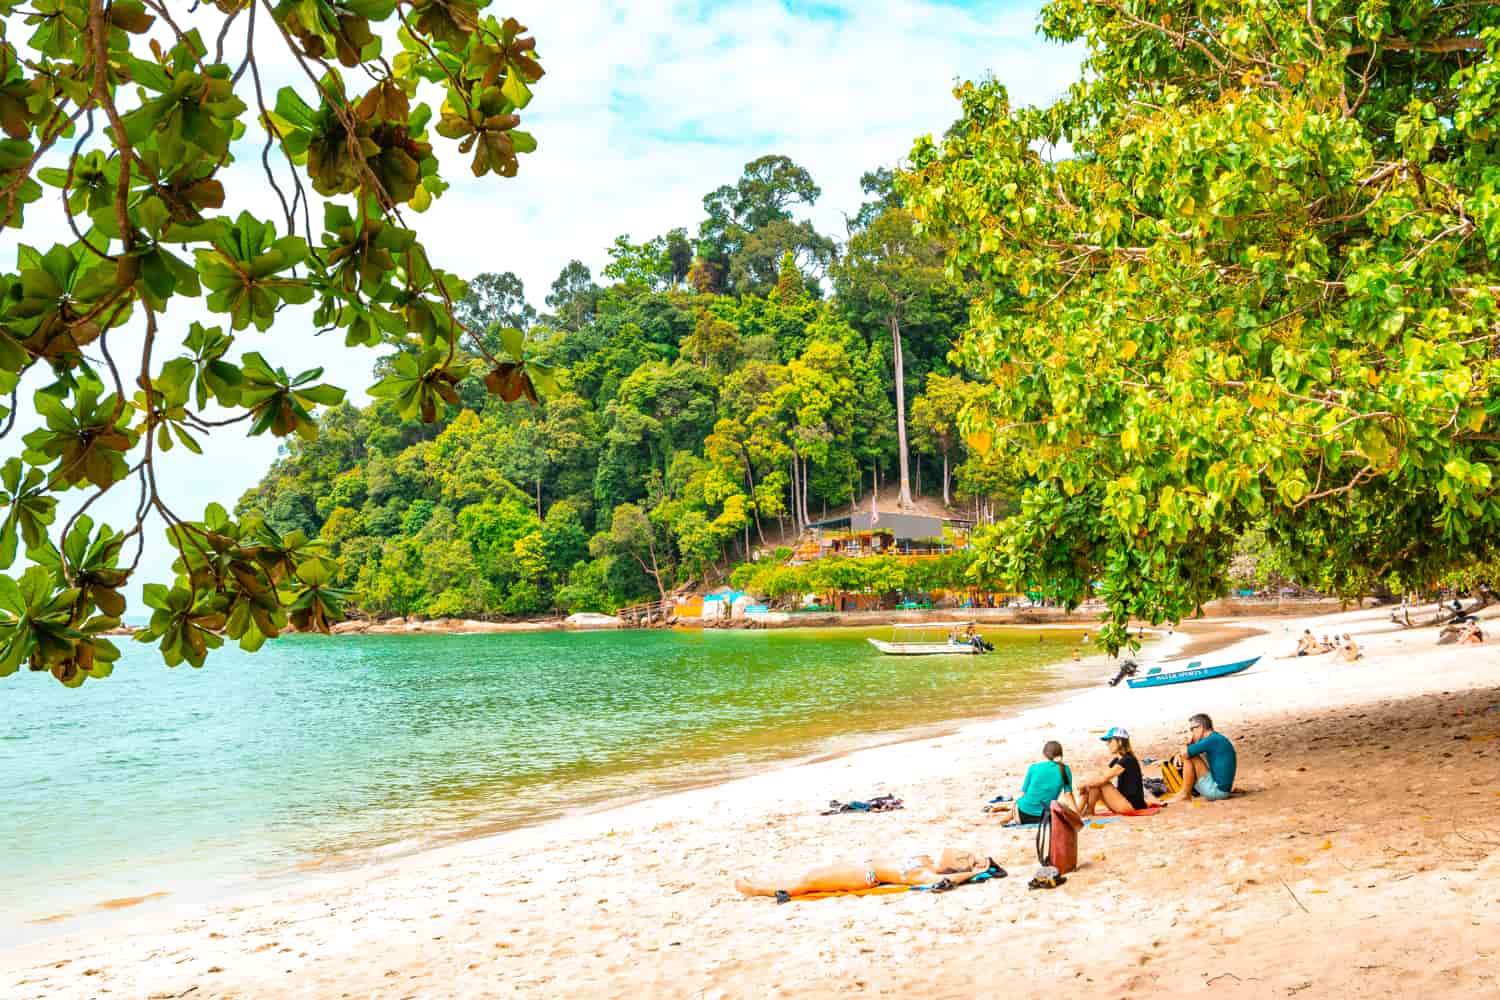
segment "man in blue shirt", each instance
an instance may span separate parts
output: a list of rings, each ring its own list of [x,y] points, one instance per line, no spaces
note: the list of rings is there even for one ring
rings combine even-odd
[[[1231,741],[1213,729],[1212,719],[1207,715],[1200,713],[1189,718],[1191,740],[1183,749],[1183,784],[1177,799],[1187,801],[1195,793],[1209,801],[1227,799],[1231,794],[1237,766],[1237,756]]]

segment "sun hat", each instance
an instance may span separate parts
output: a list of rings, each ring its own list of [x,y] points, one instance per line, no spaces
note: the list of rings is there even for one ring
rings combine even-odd
[[[1125,728],[1119,727],[1112,727],[1101,737],[1101,741],[1108,741],[1112,739],[1116,739],[1129,740],[1129,734]]]

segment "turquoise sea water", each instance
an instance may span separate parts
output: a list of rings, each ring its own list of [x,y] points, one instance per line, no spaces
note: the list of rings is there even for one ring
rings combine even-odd
[[[1073,683],[1075,669],[1057,665],[1079,634],[990,630],[994,656],[881,657],[864,639],[886,631],[792,630],[765,632],[615,632],[281,639],[252,656],[224,650],[202,670],[165,668],[152,651],[129,644],[112,678],[67,691],[45,675],[22,674],[0,681],[0,770],[7,789],[0,856],[0,944],[67,929],[69,920],[36,923],[45,918],[94,914],[105,901],[162,892],[170,901],[217,897],[315,864],[348,862],[538,820],[600,802],[742,774],[770,761],[862,745],[939,722],[1027,702]]]

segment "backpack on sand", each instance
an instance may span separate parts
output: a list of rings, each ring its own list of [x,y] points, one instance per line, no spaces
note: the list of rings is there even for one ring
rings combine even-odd
[[[1044,816],[1037,829],[1036,847],[1039,864],[1054,867],[1059,874],[1064,875],[1075,870],[1077,866],[1077,845],[1078,833],[1083,825],[1083,819],[1078,813],[1055,800],[1049,806],[1048,814]]]

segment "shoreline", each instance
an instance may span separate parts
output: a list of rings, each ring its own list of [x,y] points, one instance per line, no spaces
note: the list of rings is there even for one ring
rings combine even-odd
[[[956,726],[956,731],[779,766],[744,777],[441,847],[350,871],[310,874],[295,885],[184,913],[185,920],[146,920],[119,937],[62,936],[0,956],[0,981],[28,996],[196,991],[203,996],[274,995],[295,979],[301,996],[488,996],[502,988],[528,995],[760,996],[778,987],[798,996],[844,990],[874,964],[886,970],[868,991],[915,994],[984,992],[985,968],[911,959],[940,939],[989,950],[1009,968],[1022,968],[1056,921],[1067,921],[1079,939],[1060,943],[1048,977],[1038,963],[1014,985],[1035,996],[1077,976],[1108,992],[1203,988],[1207,976],[1230,970],[1213,988],[1230,996],[1262,995],[1276,982],[1307,996],[1343,996],[1346,980],[1326,975],[1327,955],[1305,955],[1306,934],[1337,930],[1335,951],[1380,950],[1390,995],[1440,974],[1481,991],[1497,971],[1454,906],[1494,927],[1494,906],[1471,896],[1494,886],[1494,851],[1448,836],[1419,811],[1452,800],[1484,818],[1500,814],[1500,791],[1470,786],[1463,768],[1437,771],[1424,802],[1397,808],[1383,798],[1323,800],[1322,764],[1351,755],[1386,788],[1431,754],[1422,739],[1446,755],[1489,755],[1500,722],[1494,648],[1431,647],[1433,630],[1397,631],[1378,609],[1336,616],[1336,630],[1358,633],[1370,654],[1358,664],[1270,659],[1296,630],[1282,619],[1226,648],[1268,656],[1244,675],[1154,691],[1085,687],[1044,705]],[[976,813],[983,796],[1011,786],[1043,736],[1057,735],[1083,774],[1098,765],[1091,729],[1128,723],[1142,755],[1169,745],[1187,712],[1207,708],[1241,747],[1243,798],[1084,831],[1080,871],[1054,893],[1024,893],[1029,832],[1001,831]],[[1021,878],[932,899],[845,899],[781,907],[738,898],[728,886],[739,872],[784,870],[871,850],[932,850],[976,843]],[[1149,943],[1193,912],[1225,914],[1233,938],[1211,935],[1179,953]],[[907,799],[907,810],[878,816],[815,816],[818,803],[890,790]],[[1458,849],[1479,879],[1443,888]],[[1395,718],[1375,731],[1388,752],[1370,756],[1366,719]],[[1358,919],[1370,908],[1397,907],[1400,919],[1369,924]],[[1395,881],[1375,869],[1433,856]],[[1093,944],[1104,958],[1084,968],[1068,958]],[[1210,844],[1229,854],[1206,867],[1198,857]],[[1428,935],[1421,954],[1394,941]],[[1438,903],[1399,910],[1415,892]],[[1349,914],[1327,908],[1333,897],[1352,901]],[[1412,842],[1412,824],[1433,829]],[[1326,869],[1334,883],[1307,881]],[[1170,890],[1182,878],[1198,890]]]
[[[696,630],[746,630],[816,628],[877,628],[895,623],[909,624],[936,623],[973,619],[978,625],[1082,628],[1091,632],[1097,628],[1102,605],[1085,605],[1071,611],[1060,608],[935,608],[931,609],[824,612],[799,612],[777,611],[761,615],[708,621],[692,618],[670,618],[667,624],[648,627]],[[590,615],[574,622],[564,618],[506,621],[448,618],[436,619],[404,618],[347,620],[332,626],[333,636],[382,635],[464,635],[632,629],[613,615]],[[1304,617],[1343,610],[1343,602],[1331,598],[1297,599],[1285,601],[1227,598],[1206,605],[1201,615],[1182,624],[1226,618]],[[1160,629],[1145,623],[1133,623],[1131,628]]]

